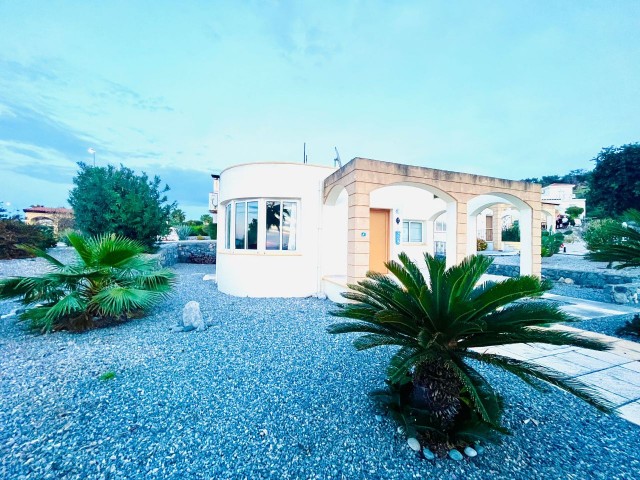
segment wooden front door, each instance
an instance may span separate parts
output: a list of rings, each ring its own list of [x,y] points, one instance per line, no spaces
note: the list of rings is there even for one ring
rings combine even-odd
[[[369,265],[369,270],[380,273],[386,274],[388,271],[384,264],[389,260],[389,251],[390,219],[389,210],[374,209],[370,209],[370,242]]]

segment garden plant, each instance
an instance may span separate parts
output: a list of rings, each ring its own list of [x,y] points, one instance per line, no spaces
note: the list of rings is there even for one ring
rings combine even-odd
[[[353,302],[343,304],[331,314],[353,320],[329,326],[329,334],[362,333],[353,343],[357,350],[389,345],[401,347],[391,356],[387,369],[387,389],[372,392],[373,396],[384,404],[408,436],[421,440],[422,444],[457,445],[479,440],[498,440],[507,430],[501,422],[503,407],[502,397],[476,368],[478,362],[495,366],[513,374],[535,387],[542,388],[547,383],[568,391],[602,410],[608,410],[608,404],[580,382],[536,364],[487,352],[491,347],[522,343],[541,343],[607,350],[607,346],[598,341],[552,327],[556,323],[572,321],[571,317],[547,302],[523,300],[540,295],[550,287],[535,276],[523,276],[496,283],[492,282],[477,284],[492,262],[490,258],[479,255],[468,257],[458,265],[446,269],[444,260],[425,254],[428,281],[415,263],[403,252],[399,257],[400,262],[390,261],[386,265],[397,281],[386,275],[369,272],[366,279],[350,286],[351,290],[342,295]]]
[[[640,210],[629,209],[624,216],[627,222],[623,223],[612,221],[604,223],[600,228],[600,235],[602,239],[588,244],[590,251],[586,256],[589,260],[611,262],[617,262],[614,268],[620,269],[640,266]]]
[[[30,247],[24,249],[48,261],[50,265],[50,271],[44,275],[32,277],[13,277],[0,280],[0,299],[19,299],[26,309],[20,316],[21,320],[29,321],[33,328],[46,332],[57,329],[83,330],[112,320],[123,320],[141,314],[164,298],[169,292],[174,282],[174,274],[167,269],[158,269],[156,261],[143,255],[144,247],[141,243],[113,234],[108,234],[85,238],[76,233],[70,233],[66,236],[78,255],[77,261],[66,265],[39,249]]]

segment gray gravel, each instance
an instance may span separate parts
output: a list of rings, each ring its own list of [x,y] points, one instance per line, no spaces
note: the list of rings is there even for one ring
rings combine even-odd
[[[383,479],[428,477],[449,479],[636,478],[640,467],[640,452],[636,444],[640,427],[603,414],[558,390],[543,395],[505,373],[484,366],[483,371],[507,402],[506,424],[513,432],[500,447],[490,445],[482,456],[460,462],[442,459],[434,463],[421,460],[407,445],[390,419],[375,420],[376,410],[365,393],[382,385],[389,349],[355,352],[349,336],[329,336],[324,329],[335,320],[327,315],[332,303],[316,299],[255,299],[231,297],[218,292],[214,284],[200,280],[212,267],[205,265],[176,265],[181,281],[173,297],[145,318],[114,327],[77,334],[62,332],[46,336],[30,334],[12,318],[0,322],[0,478],[288,478]],[[197,300],[211,326],[203,333],[170,333],[186,301]],[[102,382],[98,376],[112,369],[117,378]],[[11,302],[0,302],[1,313],[11,310]],[[524,422],[530,417],[542,423]]]

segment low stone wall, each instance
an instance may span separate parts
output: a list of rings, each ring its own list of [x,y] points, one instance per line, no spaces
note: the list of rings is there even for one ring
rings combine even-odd
[[[609,285],[615,285],[628,284],[634,282],[640,282],[639,278],[606,272],[591,272],[542,267],[542,276],[547,279],[555,280],[566,279],[571,279],[577,285],[593,288],[604,288]],[[500,275],[513,277],[518,276],[520,271],[519,266],[513,265],[498,265],[494,264],[489,267],[488,273],[496,275]]]
[[[172,266],[177,263],[189,263],[212,264],[216,264],[216,246],[217,242],[214,240],[192,240],[187,241],[165,242],[160,245],[159,250],[155,255],[158,259],[159,264],[164,267]]]
[[[612,303],[623,304],[639,304],[640,288],[640,283],[628,283],[630,284],[614,285],[609,285],[605,287],[605,295],[610,299]]]

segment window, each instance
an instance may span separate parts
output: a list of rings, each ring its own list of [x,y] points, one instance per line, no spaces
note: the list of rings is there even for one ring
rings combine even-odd
[[[291,251],[296,250],[296,237],[297,231],[296,227],[297,215],[297,203],[290,201],[268,200],[266,204],[265,212],[266,238],[265,246],[266,250],[287,250]]]
[[[435,232],[446,232],[447,228],[446,227],[446,219],[444,214],[443,214],[436,219],[435,224]]]
[[[248,202],[235,202],[235,249],[244,249],[257,250],[258,208],[258,201],[250,201]]]
[[[403,243],[423,243],[423,221],[403,221]]]
[[[299,203],[295,200],[272,200],[257,199],[253,200],[231,200],[225,206],[225,236],[224,245],[226,249],[241,250],[250,250],[293,251],[297,249],[297,223]]]
[[[434,244],[434,255],[437,256],[446,256],[446,242],[440,241],[435,241]]]
[[[231,228],[231,212],[232,204],[228,203],[225,207],[225,248],[230,250]]]

